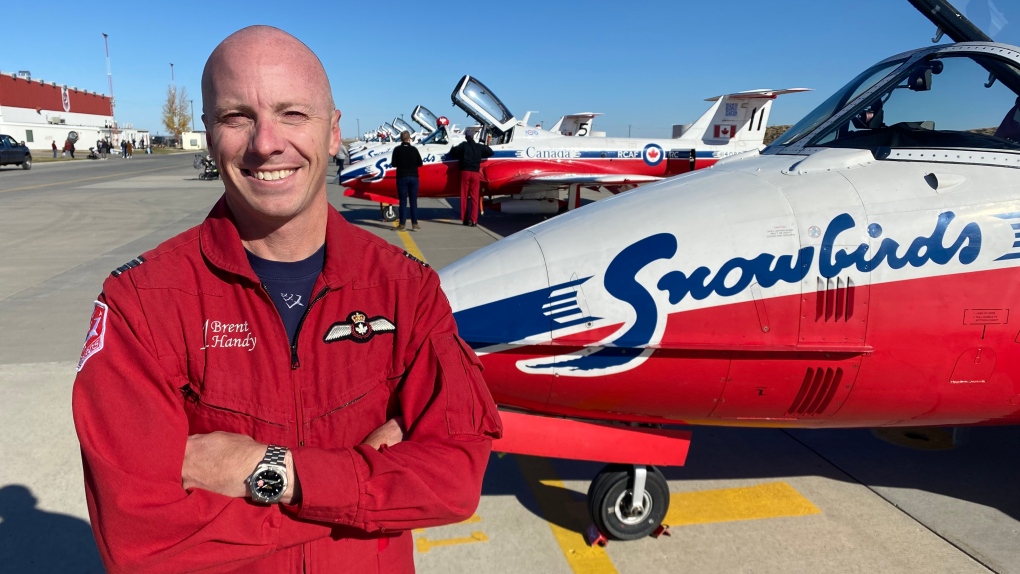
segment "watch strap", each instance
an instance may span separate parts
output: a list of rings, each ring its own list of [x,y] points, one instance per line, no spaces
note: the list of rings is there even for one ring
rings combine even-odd
[[[277,466],[285,466],[285,457],[289,449],[288,448],[270,444],[267,448],[266,452],[262,460],[261,464],[267,464]]]

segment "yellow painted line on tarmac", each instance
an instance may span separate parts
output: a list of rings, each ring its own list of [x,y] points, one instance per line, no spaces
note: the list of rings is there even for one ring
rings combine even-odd
[[[811,515],[822,513],[819,509],[788,484],[784,482],[773,482],[750,487],[734,488],[672,494],[669,510],[663,522],[671,527],[724,522]]]
[[[124,172],[108,175],[57,182],[7,189],[0,189],[0,193],[36,189],[56,186],[73,184],[104,179],[116,178],[121,176],[159,171],[180,168],[176,165],[144,170],[140,170],[128,172]]]
[[[411,237],[409,231],[403,230],[405,231],[397,231],[398,236],[403,244],[406,251],[413,256],[424,262],[427,262],[424,256],[413,239]],[[394,229],[400,224],[398,222],[394,222]]]
[[[424,537],[416,539],[416,548],[419,553],[427,553],[433,548],[474,543],[483,542],[487,542],[488,538],[483,531],[472,532],[470,536],[466,537],[437,540],[430,540]]]
[[[617,574],[616,568],[603,547],[592,547],[587,544],[583,534],[588,524],[587,512],[584,505],[572,499],[569,490],[565,488],[548,459],[526,456],[515,455],[516,460],[552,532],[572,571],[576,574]]]

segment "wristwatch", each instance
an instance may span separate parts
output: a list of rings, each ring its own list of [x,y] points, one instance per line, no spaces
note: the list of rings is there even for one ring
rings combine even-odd
[[[278,503],[286,491],[288,486],[285,458],[288,449],[284,447],[269,445],[263,458],[247,480],[253,501],[257,503],[272,504]]]

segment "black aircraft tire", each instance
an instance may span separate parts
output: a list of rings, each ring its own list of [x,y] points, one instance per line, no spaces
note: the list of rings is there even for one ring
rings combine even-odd
[[[596,477],[591,484],[588,493],[588,506],[589,512],[597,528],[608,537],[617,540],[635,540],[651,535],[661,524],[667,513],[670,499],[668,485],[662,473],[655,467],[648,467],[644,492],[645,507],[632,517],[629,513],[631,499],[630,484],[632,483],[630,465],[611,464],[606,466]]]
[[[380,204],[381,218],[382,216],[383,221],[390,222],[396,221],[398,217],[398,213],[397,206],[390,204]]]

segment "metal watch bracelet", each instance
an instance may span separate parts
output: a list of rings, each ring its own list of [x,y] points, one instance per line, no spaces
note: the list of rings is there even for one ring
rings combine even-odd
[[[280,446],[269,444],[261,464],[267,464],[284,466],[285,456],[289,449]]]

